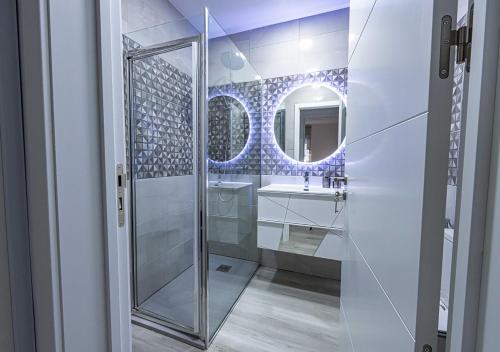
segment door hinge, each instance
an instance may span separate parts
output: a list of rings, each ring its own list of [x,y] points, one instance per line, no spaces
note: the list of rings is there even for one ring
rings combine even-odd
[[[124,171],[124,168],[122,164],[118,164],[116,169],[117,185],[117,202],[118,224],[119,227],[123,227],[125,223],[125,195],[126,179],[126,175]]]
[[[467,72],[470,72],[471,51],[472,43],[473,15],[473,5],[472,5],[468,14],[468,25],[457,28],[456,30],[452,29],[452,17],[448,15],[443,16],[441,23],[440,59],[439,75],[441,79],[445,79],[449,77],[450,65],[451,47],[456,45],[456,63],[459,64],[465,63],[465,68]]]

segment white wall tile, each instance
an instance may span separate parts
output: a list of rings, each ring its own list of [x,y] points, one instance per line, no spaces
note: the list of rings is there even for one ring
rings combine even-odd
[[[318,36],[323,34],[347,30],[349,27],[349,8],[338,10],[339,11],[330,12],[315,16],[303,18],[299,22],[300,36],[301,38]]]
[[[350,3],[349,30],[349,52],[348,56],[350,60],[353,53],[355,47],[359,39],[370,14],[374,4],[375,4],[376,0],[351,0]]]
[[[428,92],[430,73],[430,50],[431,40],[429,28],[432,28],[432,14],[429,10],[432,6],[427,1],[399,0],[378,0],[375,6],[354,54],[349,63],[349,99],[355,96],[356,104],[349,104],[349,116],[356,116],[349,119],[347,125],[347,141],[351,142],[388,127],[416,115],[426,113],[428,104]],[[350,12],[356,16],[356,12],[352,8]],[[404,32],[399,28],[405,28]]]
[[[255,29],[249,32],[250,40],[250,48],[256,48],[266,46],[274,45],[289,41],[297,41],[299,38],[299,21],[297,20],[292,21]]]
[[[354,352],[384,352],[388,351],[401,352],[414,352],[414,340],[405,328],[387,297],[376,280],[352,241],[347,240],[347,259],[343,261],[342,268],[341,303],[345,313],[348,328],[354,342]],[[350,280],[344,280],[347,276]]]
[[[346,9],[341,10],[291,21],[236,34],[230,36],[241,50],[249,50],[250,54],[248,58],[250,63],[261,77],[268,78],[303,73],[313,69],[319,70],[345,67],[347,63],[348,41],[348,17],[350,12]],[[310,48],[301,48],[300,39],[306,39],[312,44]]]
[[[447,187],[446,212],[446,218],[450,220],[453,226],[455,223],[456,200],[457,189],[457,186],[449,185]]]
[[[425,158],[425,147],[427,120],[425,116],[407,122],[347,146],[346,153],[346,169],[349,175],[349,190],[348,199],[349,219],[363,219],[363,221],[349,221],[349,234],[355,241],[394,305],[412,334],[415,334],[421,230],[424,170],[416,170],[413,165],[423,165]]]
[[[168,177],[141,179],[136,181],[136,211],[135,215],[137,229],[138,289],[140,302],[162,287],[181,272],[193,264],[193,242],[195,233],[194,222],[195,213],[194,208],[195,201],[194,184],[194,176],[179,176],[175,177]]]
[[[332,233],[328,233],[325,237],[316,251],[314,255],[315,257],[319,257],[341,261],[343,261],[346,257],[346,245],[347,237],[343,236],[339,234]]]
[[[315,36],[311,41],[311,48],[307,50],[299,50],[299,72],[303,72],[324,70],[334,68],[347,67],[348,63],[346,54],[348,49],[348,39],[349,31],[346,29],[340,31],[332,32]]]

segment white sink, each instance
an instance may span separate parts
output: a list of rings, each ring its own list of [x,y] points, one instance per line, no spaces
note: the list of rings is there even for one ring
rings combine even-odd
[[[305,190],[303,185],[293,184],[272,184],[258,189],[258,193],[286,193],[319,195],[335,195],[336,191],[342,192],[342,189],[330,188],[325,188],[318,186],[309,186],[309,190]]]
[[[209,181],[209,189],[216,189],[233,190],[237,190],[248,187],[252,186],[252,183],[242,182],[236,182],[216,181]]]

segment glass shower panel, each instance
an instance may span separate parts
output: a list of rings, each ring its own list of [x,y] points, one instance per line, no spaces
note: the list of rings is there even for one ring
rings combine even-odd
[[[209,17],[208,28],[208,182],[207,198],[209,267],[208,278],[208,315],[209,339],[213,337],[247,285],[258,267],[258,254],[256,236],[256,192],[260,185],[260,131],[261,115],[260,104],[261,85],[260,78],[246,58],[246,53],[238,48],[213,17]]]
[[[199,232],[197,170],[197,102],[197,48],[195,43],[187,42],[182,44],[135,57],[130,61],[131,123],[131,132],[133,188],[134,302],[135,311],[157,319],[189,332],[197,333],[199,318],[199,272],[197,256]]]

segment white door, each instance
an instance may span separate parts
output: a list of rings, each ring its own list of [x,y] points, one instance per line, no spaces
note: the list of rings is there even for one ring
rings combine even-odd
[[[444,15],[451,15],[456,22],[456,0],[351,0],[349,78],[346,160],[346,173],[348,180],[347,210],[348,258],[342,265],[342,281],[341,304],[350,335],[350,348],[357,352],[391,351],[395,352],[436,351],[438,316],[447,176],[453,65],[450,58],[450,73],[448,78],[440,78],[439,69],[441,22]]]

